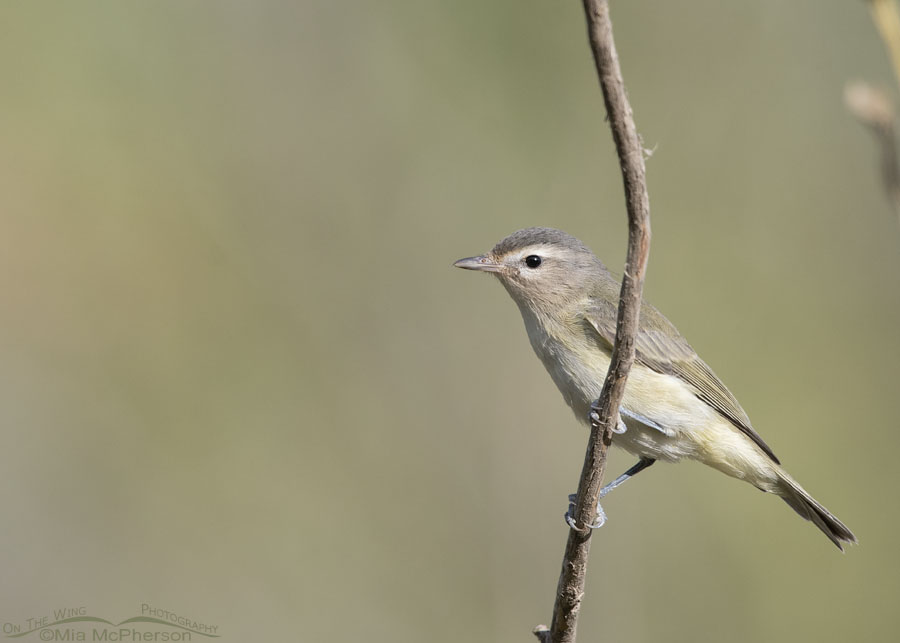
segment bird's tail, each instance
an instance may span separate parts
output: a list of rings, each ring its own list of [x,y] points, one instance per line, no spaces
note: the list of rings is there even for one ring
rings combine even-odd
[[[842,542],[857,544],[857,538],[841,521],[818,502],[784,471],[778,471],[779,484],[776,493],[793,509],[803,518],[812,522],[843,552]]]

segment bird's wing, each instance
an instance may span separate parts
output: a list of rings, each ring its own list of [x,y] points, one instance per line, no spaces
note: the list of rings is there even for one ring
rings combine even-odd
[[[636,341],[636,360],[657,372],[678,377],[692,388],[695,395],[713,408],[733,424],[755,443],[776,463],[781,464],[771,449],[754,430],[747,415],[735,398],[707,364],[702,361],[693,349],[677,330],[672,323],[650,304],[644,302],[641,307],[639,332]],[[599,336],[598,340],[605,343],[611,351],[614,342],[617,311],[616,303],[595,299],[585,313],[586,319]]]

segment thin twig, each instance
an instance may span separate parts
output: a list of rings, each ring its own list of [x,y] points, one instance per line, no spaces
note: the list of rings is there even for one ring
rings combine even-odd
[[[897,5],[896,0],[869,0],[869,5],[873,20],[889,53],[890,58],[896,77],[900,83],[900,12]]]
[[[862,81],[848,83],[845,89],[845,103],[853,115],[871,130],[878,145],[883,186],[896,215],[900,221],[900,161],[898,161],[894,107],[885,92]]]
[[[893,105],[885,92],[862,81],[848,83],[845,89],[845,104],[859,121],[870,128],[878,144],[881,163],[882,182],[894,212],[900,222],[900,166],[896,149],[895,118]],[[869,0],[868,4],[875,24],[888,52],[895,74],[900,83],[900,14],[895,0]]]
[[[595,517],[612,429],[618,423],[618,411],[624,392],[626,379],[634,360],[642,291],[649,251],[650,235],[649,200],[645,177],[644,151],[634,123],[633,113],[629,104],[613,39],[608,0],[583,0],[589,39],[622,172],[628,217],[629,235],[626,263],[619,303],[616,336],[609,369],[597,406],[598,419],[591,422],[591,430],[574,510],[576,528],[570,529],[558,585],[551,627],[539,626],[533,632],[544,643],[571,643],[575,641],[577,619],[584,590],[586,570],[591,541],[591,530],[584,526],[591,524]]]
[[[900,163],[898,159],[894,108],[891,101],[883,90],[874,87],[862,80],[846,84],[844,96],[847,107],[860,122],[869,127],[875,137],[879,150],[883,186],[896,216],[900,223]],[[900,83],[900,14],[896,0],[868,0],[869,9],[874,23],[888,52],[896,77]]]

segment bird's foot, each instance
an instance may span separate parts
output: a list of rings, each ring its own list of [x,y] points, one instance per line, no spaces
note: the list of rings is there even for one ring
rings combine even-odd
[[[565,521],[570,528],[578,530],[574,517],[576,494],[571,494],[568,496],[569,504],[568,509],[565,515]],[[595,520],[592,524],[587,525],[589,529],[596,529],[601,527],[607,522],[607,517],[601,505],[598,503],[596,508],[597,510],[597,516]]]
[[[596,425],[600,423],[599,406],[599,399],[590,406],[589,419],[592,425]],[[617,420],[617,425],[612,430],[613,433],[618,434],[626,433],[627,427],[620,415]]]

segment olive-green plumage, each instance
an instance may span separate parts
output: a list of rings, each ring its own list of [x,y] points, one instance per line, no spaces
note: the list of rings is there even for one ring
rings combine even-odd
[[[636,360],[629,377],[620,412],[628,430],[614,437],[613,443],[642,458],[671,461],[692,458],[783,498],[799,515],[813,522],[842,550],[841,542],[857,542],[851,531],[812,497],[784,471],[774,453],[754,429],[737,400],[676,329],[659,311],[645,301],[641,308],[639,332],[636,341]],[[570,407],[582,421],[587,422],[590,405],[599,395],[609,365],[614,337],[620,285],[582,242],[562,231],[548,228],[527,228],[504,238],[488,254],[459,260],[455,266],[495,274],[520,309],[531,344]]]

